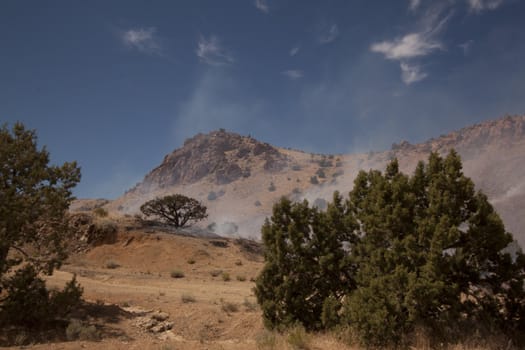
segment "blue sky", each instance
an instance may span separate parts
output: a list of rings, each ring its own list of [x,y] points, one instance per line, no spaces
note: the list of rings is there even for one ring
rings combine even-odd
[[[344,153],[386,149],[393,143],[405,139],[414,143],[475,123],[509,114],[523,114],[525,110],[525,2],[518,0],[282,0],[74,1],[1,0],[0,5],[0,123],[20,121],[37,132],[40,144],[47,146],[55,163],[76,159],[82,167],[83,178],[76,190],[77,197],[116,197],[140,180],[170,152],[196,133],[224,128],[280,146],[321,153]]]

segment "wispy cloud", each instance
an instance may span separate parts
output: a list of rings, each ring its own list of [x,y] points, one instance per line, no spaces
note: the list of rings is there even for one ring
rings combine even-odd
[[[231,53],[222,46],[218,38],[214,36],[207,38],[201,36],[198,43],[196,54],[202,62],[208,64],[218,66],[231,64],[235,62],[235,61]]]
[[[304,72],[300,70],[287,70],[282,72],[282,74],[292,80],[296,80],[301,78],[304,76]]]
[[[401,70],[402,74],[401,76],[404,83],[408,85],[422,80],[426,78],[427,77],[427,73],[421,71],[421,70],[420,66],[403,62],[401,62],[400,65]]]
[[[318,34],[318,40],[320,44],[327,44],[332,42],[336,39],[339,34],[339,30],[337,24],[333,23],[332,24],[324,23],[320,28]]]
[[[257,9],[264,13],[268,14],[269,12],[269,7],[267,1],[268,0],[255,0],[255,5]]]
[[[429,75],[422,71],[419,64],[414,63],[413,61],[429,55],[445,48],[443,43],[439,40],[439,36],[446,26],[453,13],[451,10],[444,16],[443,12],[448,9],[445,5],[431,8],[420,18],[419,23],[420,30],[409,33],[397,38],[374,43],[370,47],[370,51],[383,54],[386,59],[400,62],[401,74],[401,78],[404,83],[408,85],[423,80]]]
[[[469,8],[472,12],[479,13],[485,10],[494,10],[503,4],[504,0],[467,0],[469,7]]]
[[[425,56],[436,50],[441,49],[442,45],[424,33],[411,33],[391,41],[385,41],[373,44],[372,44],[370,48],[372,52],[382,53],[387,59],[394,60],[399,60],[412,58],[421,56]]]
[[[298,45],[293,46],[290,50],[289,53],[290,56],[294,56],[297,55],[300,49],[300,46]]]
[[[155,55],[162,55],[162,47],[160,44],[159,40],[156,36],[156,27],[150,27],[148,28],[142,28],[130,29],[125,31],[121,33],[121,39],[124,44],[128,47],[139,51],[143,53]]]
[[[409,10],[412,11],[416,11],[419,7],[421,4],[421,0],[409,0]]]

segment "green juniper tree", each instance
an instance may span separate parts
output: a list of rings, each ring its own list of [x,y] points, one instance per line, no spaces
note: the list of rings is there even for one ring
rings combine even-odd
[[[315,207],[309,207],[308,202],[293,203],[285,197],[274,206],[272,218],[266,221],[262,229],[262,237],[265,248],[265,257],[266,263],[256,282],[255,294],[262,307],[265,324],[271,328],[283,325],[288,326],[299,322],[308,329],[317,329],[323,327],[323,322],[332,325],[337,312],[340,299],[353,285],[351,263],[344,245],[352,243],[352,222],[346,219],[346,206],[337,192],[334,196],[334,203],[330,204],[326,212],[321,212]]]
[[[265,248],[265,265],[257,280],[255,291],[266,325],[273,328],[299,323],[310,329],[330,328],[338,324],[351,326],[367,346],[380,346],[405,342],[416,328],[421,328],[440,341],[465,335],[477,331],[490,331],[515,337],[525,327],[525,257],[519,251],[512,257],[505,248],[512,242],[512,235],[506,232],[503,223],[483,193],[476,191],[473,182],[463,174],[461,160],[454,150],[444,158],[433,152],[426,163],[419,163],[412,176],[401,174],[396,158],[388,165],[384,173],[374,170],[359,173],[346,202],[337,192],[325,212],[311,207],[306,203],[292,203],[285,198],[274,206],[272,217],[262,227],[262,237]]]
[[[412,178],[399,173],[397,161],[390,162],[384,175],[377,171],[361,172],[350,195],[350,202],[359,225],[361,239],[353,254],[359,266],[356,276],[357,290],[349,295],[345,310],[347,322],[358,330],[365,343],[376,345],[400,341],[418,325],[448,338],[454,330],[464,330],[463,325],[488,327],[487,321],[500,330],[519,325],[515,321],[523,317],[523,289],[524,267],[521,253],[515,261],[503,250],[513,239],[505,230],[503,224],[484,194],[475,191],[473,182],[463,175],[460,158],[454,150],[444,159],[435,153],[430,155],[428,165],[419,163]]]
[[[65,294],[52,293],[53,300],[49,299],[43,281],[37,276],[41,273],[50,275],[65,260],[67,238],[70,233],[66,212],[73,198],[72,189],[80,181],[80,170],[74,162],[56,166],[49,165],[49,154],[45,148],[38,149],[35,132],[27,129],[21,124],[17,122],[10,131],[5,125],[0,130],[0,296],[0,322],[16,323],[31,326],[42,320],[41,315],[58,310],[50,307],[49,303],[81,293],[81,289],[72,280]],[[71,293],[71,285],[75,290]]]

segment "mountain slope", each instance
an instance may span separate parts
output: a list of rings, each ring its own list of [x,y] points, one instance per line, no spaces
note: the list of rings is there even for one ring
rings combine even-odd
[[[143,202],[154,197],[174,193],[181,193],[201,200],[209,209],[210,216],[203,226],[215,223],[219,234],[236,234],[244,236],[259,237],[259,231],[264,218],[271,214],[271,207],[281,196],[285,195],[297,200],[306,199],[322,207],[324,202],[330,199],[334,190],[346,193],[352,189],[354,176],[362,169],[383,169],[389,160],[397,157],[403,172],[412,172],[418,161],[427,159],[430,152],[434,151],[444,154],[454,147],[462,156],[465,174],[473,179],[477,187],[486,193],[502,217],[508,230],[513,233],[521,245],[525,246],[525,136],[525,116],[514,116],[477,124],[422,143],[413,145],[405,141],[393,145],[391,150],[364,154],[330,155],[311,154],[294,150],[278,148],[251,138],[220,130],[205,134],[199,134],[185,142],[183,147],[167,155],[159,166],[146,175],[143,181],[107,206],[110,210],[126,214],[136,213]],[[235,223],[239,228],[238,233],[229,229],[221,233],[221,227],[233,227],[227,223]]]

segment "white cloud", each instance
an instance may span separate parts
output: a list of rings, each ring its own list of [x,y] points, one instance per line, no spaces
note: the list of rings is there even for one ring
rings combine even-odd
[[[304,76],[304,72],[300,70],[287,70],[282,72],[282,74],[292,80],[296,80],[301,78]]]
[[[269,8],[268,4],[266,0],[255,0],[255,5],[257,9],[264,13],[268,14],[269,12]]]
[[[494,10],[500,6],[505,1],[503,0],[467,0],[469,7],[472,12],[480,13],[484,10]]]
[[[300,47],[301,46],[297,45],[295,46],[294,46],[290,49],[289,54],[291,56],[296,56],[300,49]]]
[[[404,83],[408,85],[422,80],[426,78],[427,74],[426,73],[421,71],[420,67],[418,65],[410,64],[409,64],[405,62],[401,62],[400,64],[401,72],[401,77]]]
[[[334,41],[337,37],[339,34],[339,30],[337,24],[332,24],[322,26],[318,34],[318,39],[319,43],[323,44],[327,44]]]
[[[125,45],[131,48],[147,54],[151,54],[162,55],[162,48],[160,44],[158,39],[155,35],[156,31],[156,27],[151,27],[149,28],[145,28],[131,29],[124,31],[121,35],[121,39]]]
[[[374,43],[370,47],[370,51],[383,54],[386,59],[400,62],[401,73],[401,77],[404,83],[408,85],[423,80],[429,75],[422,71],[419,64],[414,63],[413,61],[429,55],[439,50],[443,50],[444,46],[438,38],[440,33],[445,29],[448,22],[453,15],[453,11],[449,11],[447,15],[442,15],[448,8],[443,5],[434,5],[419,19],[419,25],[421,30],[412,32],[400,37],[390,40]]]
[[[409,0],[409,10],[412,11],[416,11],[419,7],[421,4],[421,0]]]
[[[212,35],[209,39],[202,37],[199,40],[196,52],[197,55],[201,61],[207,64],[218,66],[231,64],[235,61],[233,57],[226,49],[222,47],[218,38]]]
[[[421,56],[425,56],[436,50],[441,49],[442,45],[438,42],[434,40],[429,36],[422,33],[410,33],[401,38],[396,39],[392,41],[385,41],[373,44],[370,47],[371,51],[384,54],[387,59],[396,60],[407,59]]]

